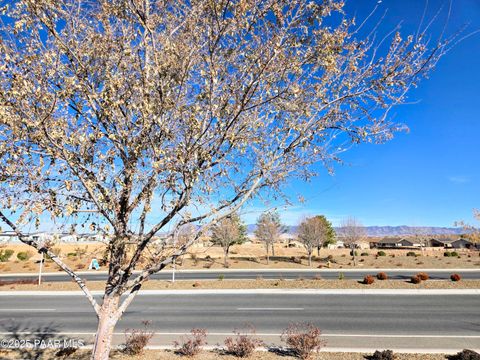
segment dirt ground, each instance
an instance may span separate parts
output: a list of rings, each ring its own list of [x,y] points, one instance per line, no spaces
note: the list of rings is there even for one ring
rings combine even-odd
[[[143,354],[134,356],[124,354],[119,351],[113,351],[110,357],[113,360],[158,360],[185,359],[185,356],[177,355],[173,350],[146,350]],[[368,359],[371,354],[363,353],[345,353],[319,352],[312,357],[312,360],[363,360]],[[292,360],[297,358],[280,351],[275,352],[271,351],[256,351],[254,354],[246,359],[252,360],[256,359],[273,360]],[[396,353],[396,360],[444,360],[449,358],[444,354],[404,354]],[[239,358],[214,350],[212,351],[203,351],[193,358],[200,360],[233,360]],[[2,351],[0,348],[0,358],[11,359],[26,359],[25,354],[9,351]],[[79,350],[64,359],[89,360],[89,352],[86,350]],[[47,351],[38,358],[45,360],[52,360],[62,358],[53,351]]]
[[[358,261],[357,268],[435,268],[443,269],[448,268],[475,268],[480,267],[479,251],[457,250],[459,257],[444,257],[444,249],[415,250],[416,256],[406,256],[408,250],[383,250],[387,256],[377,256],[378,249],[369,249],[367,250],[358,250]],[[276,244],[275,251],[275,257],[271,256],[269,265],[267,264],[263,245],[254,243],[234,246],[230,249],[229,268],[235,269],[278,268],[292,268],[309,269],[308,262],[305,250],[301,247],[287,247],[282,244]],[[101,244],[60,244],[55,246],[54,250],[69,266],[78,271],[86,270],[92,258],[101,259],[105,247]],[[194,246],[177,264],[177,269],[224,269],[222,249],[218,246],[206,247]],[[30,247],[22,244],[9,244],[1,248],[14,250],[15,252],[8,262],[0,263],[0,273],[21,273],[38,272],[38,265],[39,255],[34,253]],[[354,268],[353,261],[348,249],[322,249],[319,256],[314,256],[312,268],[327,267],[338,269]],[[21,261],[17,259],[17,253],[28,250],[33,256],[29,260]],[[46,261],[44,271],[48,272],[61,271],[52,261]]]
[[[399,280],[377,280],[372,284],[366,285],[359,281],[355,280],[322,280],[319,276],[314,279],[310,278],[301,278],[294,280],[269,280],[260,278],[256,280],[205,280],[201,281],[181,280],[171,283],[170,281],[156,280],[147,281],[141,289],[148,290],[182,290],[186,289],[190,290],[201,289],[476,289],[480,288],[480,280],[462,280],[458,282],[454,282],[446,280],[431,280],[423,281],[419,284],[414,284],[409,281]],[[68,291],[79,290],[78,285],[73,282],[49,282],[43,283],[39,286],[34,284],[22,284],[6,285],[0,286],[0,291]],[[91,281],[86,284],[90,290],[103,290],[106,283],[99,281]]]

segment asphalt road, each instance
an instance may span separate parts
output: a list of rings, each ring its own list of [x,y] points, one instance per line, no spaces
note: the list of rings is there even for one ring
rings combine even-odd
[[[152,345],[170,345],[184,333],[195,327],[208,329],[210,346],[220,342],[236,328],[248,323],[254,324],[258,335],[269,344],[280,344],[280,333],[291,322],[311,322],[321,328],[329,348],[372,348],[456,350],[464,348],[480,349],[480,297],[475,295],[381,295],[259,294],[230,295],[226,294],[176,294],[138,295],[116,328],[115,343],[122,343],[125,329],[140,328],[142,320],[152,320],[152,327],[157,333],[152,341]],[[18,339],[35,339],[42,335],[27,335],[26,332],[41,332],[48,338],[85,339],[91,342],[96,326],[96,319],[90,306],[84,297],[71,295],[63,296],[48,295],[34,296],[0,296],[0,338],[12,338],[15,332]]]
[[[255,270],[247,271],[225,270],[200,270],[190,271],[186,270],[176,271],[175,276],[176,280],[205,280],[218,279],[221,275],[225,279],[255,279],[259,277],[266,279],[298,279],[300,278],[307,279],[319,276],[324,279],[338,279],[341,272],[346,279],[363,279],[366,274],[375,274],[381,271],[385,271],[391,279],[396,279],[405,280],[423,270],[397,270],[365,269],[353,270],[349,269],[341,270],[293,270],[289,269],[287,270]],[[431,280],[449,279],[454,270],[427,270]],[[70,277],[63,273],[56,274],[43,274],[42,281],[52,282],[71,281]],[[91,272],[79,274],[81,277],[89,281],[102,281],[106,280],[106,274],[103,272],[100,273]],[[480,270],[454,271],[461,275],[463,279],[480,279]],[[36,279],[37,274],[21,275],[15,275],[1,274],[0,280],[11,280],[31,278]],[[171,271],[165,271],[153,275],[150,279],[163,280],[172,280],[172,275]]]

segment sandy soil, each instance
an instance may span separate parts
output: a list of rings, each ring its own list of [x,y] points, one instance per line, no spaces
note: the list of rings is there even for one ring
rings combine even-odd
[[[175,354],[173,351],[165,350],[161,351],[157,350],[149,350],[140,355],[134,356],[126,355],[118,351],[112,352],[110,358],[114,360],[158,360],[185,359],[186,357]],[[339,353],[321,352],[312,356],[312,360],[363,360],[368,359],[371,354],[353,353]],[[396,360],[444,360],[449,358],[444,354],[396,354]],[[283,353],[277,354],[273,352],[261,351],[256,351],[253,355],[246,359],[252,360],[256,359],[273,360],[287,360],[296,359],[295,357],[287,355]],[[203,351],[193,359],[204,360],[230,360],[239,359],[231,355],[226,355],[218,351]],[[65,359],[89,360],[89,352],[84,350],[78,350],[77,352]],[[6,359],[23,359],[22,355],[15,353],[0,350],[0,356],[4,355]],[[40,358],[46,360],[60,359],[56,356],[55,352],[49,351],[42,354]]]
[[[460,257],[443,257],[444,249],[433,249],[421,251],[415,251],[418,256],[406,256],[407,250],[384,250],[388,256],[376,256],[378,249],[358,250],[359,255],[364,252],[364,256],[358,256],[358,268],[474,268],[480,267],[480,257],[478,251],[458,250]],[[270,264],[266,263],[264,247],[260,244],[248,244],[233,246],[229,260],[229,267],[234,269],[249,268],[298,268],[305,269],[309,268],[305,250],[300,247],[289,248],[277,243],[275,250],[276,257],[271,257]],[[78,271],[87,270],[90,260],[94,257],[101,260],[104,247],[100,244],[61,244],[56,246],[55,250],[68,265]],[[180,269],[224,269],[222,248],[216,246],[210,247],[194,246],[176,267]],[[26,261],[19,261],[16,256],[21,251],[29,251],[34,254],[31,248],[22,244],[12,244],[2,247],[16,251],[8,262],[0,263],[0,273],[26,273],[38,271],[38,253]],[[348,249],[322,249],[319,257],[314,255],[312,267],[353,268],[353,262]],[[46,261],[44,272],[61,271],[53,262]],[[327,256],[331,256],[331,261],[327,264]]]
[[[408,281],[398,280],[376,280],[372,285],[366,285],[356,280],[329,280],[300,278],[296,280],[268,280],[264,279],[250,280],[209,280],[199,281],[181,280],[174,283],[158,280],[147,281],[142,288],[146,290],[215,289],[476,289],[480,288],[480,280],[462,280],[458,282],[453,282],[445,280],[428,280],[418,284],[413,284]],[[51,282],[40,285],[24,284],[8,285],[0,286],[0,291],[66,291],[79,290],[78,286],[73,282]],[[106,283],[99,281],[91,281],[86,284],[90,290],[103,290]]]

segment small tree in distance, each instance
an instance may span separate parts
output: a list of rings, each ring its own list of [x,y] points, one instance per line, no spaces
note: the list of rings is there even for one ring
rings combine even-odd
[[[269,264],[269,260],[270,248],[272,251],[272,256],[275,256],[275,251],[274,247],[275,243],[279,241],[281,235],[285,230],[281,223],[279,214],[275,211],[271,212],[268,212],[261,214],[257,221],[256,225],[255,234],[256,238],[263,242],[266,248],[266,252],[267,264]]]
[[[345,245],[351,249],[351,253],[353,257],[354,266],[356,266],[356,249],[361,241],[366,238],[366,232],[364,227],[360,221],[353,217],[349,217],[342,221],[340,230],[339,232]]]
[[[298,227],[297,231],[298,239],[303,245],[307,251],[308,259],[308,263],[310,267],[312,264],[311,257],[312,259],[312,254],[315,248],[318,248],[319,244],[324,240],[329,240],[329,236],[332,235],[325,223],[326,218],[319,216],[314,216],[303,220]]]
[[[317,256],[320,256],[320,249],[328,245],[336,243],[336,234],[334,229],[330,221],[323,215],[317,215],[316,217],[318,220],[320,227],[321,225],[320,235],[317,240]]]
[[[214,244],[219,245],[223,248],[224,256],[224,267],[228,268],[228,257],[231,246],[238,244],[242,244],[246,239],[246,227],[242,222],[238,214],[234,213],[223,219],[213,226],[212,229],[211,239]]]

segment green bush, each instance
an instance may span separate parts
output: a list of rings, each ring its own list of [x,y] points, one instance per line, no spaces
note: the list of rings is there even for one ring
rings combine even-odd
[[[378,251],[377,254],[377,256],[386,256],[386,253],[383,251]]]
[[[6,249],[4,250],[0,250],[0,262],[7,262],[10,258],[13,255],[14,251],[10,249]]]
[[[17,259],[21,261],[26,261],[30,259],[33,255],[31,252],[27,251],[23,251],[18,253],[17,254]]]
[[[452,255],[453,254],[448,251],[445,251],[444,253],[444,257],[451,257]]]
[[[369,253],[367,252],[363,252],[362,251],[361,256],[369,256]]]
[[[410,252],[407,252],[406,256],[411,257],[415,257],[416,255],[416,253],[412,251],[408,251]]]
[[[458,252],[454,251],[452,253],[451,251],[451,256],[454,257],[458,257],[459,256]]]

